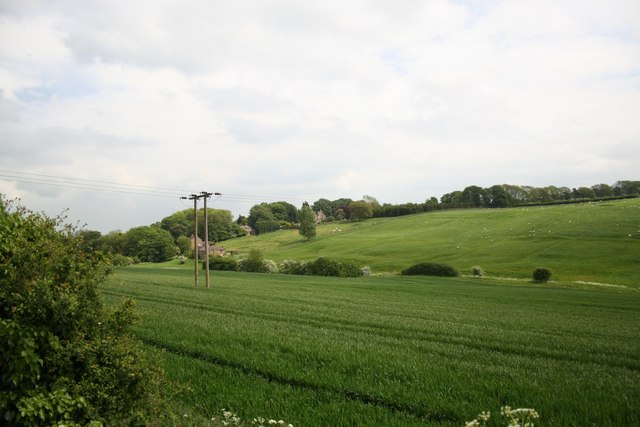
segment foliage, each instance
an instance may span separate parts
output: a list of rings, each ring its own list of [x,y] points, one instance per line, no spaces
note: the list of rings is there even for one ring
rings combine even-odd
[[[121,267],[128,266],[134,264],[134,263],[133,259],[124,255],[118,254],[116,254],[112,256],[111,261],[111,265],[114,267]]]
[[[357,221],[362,220],[373,217],[373,211],[372,206],[368,203],[364,201],[356,201],[349,204],[348,209],[349,215],[348,219]]]
[[[536,282],[546,282],[550,280],[552,274],[550,270],[546,268],[536,268],[533,272],[533,280]]]
[[[227,210],[207,208],[207,216],[209,240],[214,242],[218,242],[245,235],[245,233],[238,223],[234,222],[233,217],[231,212]],[[194,226],[193,209],[188,209],[176,212],[169,216],[162,219],[159,227],[169,232],[180,247],[179,238],[185,238],[189,239],[194,233]],[[198,209],[197,213],[198,227],[198,236],[204,236],[205,225],[204,222],[204,209]],[[188,252],[181,252],[185,254]]]
[[[239,263],[234,258],[230,257],[221,257],[216,256],[212,257],[209,257],[209,270],[230,271],[238,271],[239,267]],[[206,261],[202,261],[203,268],[204,270]]]
[[[306,263],[304,270],[304,275],[323,276],[346,277],[357,277],[362,276],[362,271],[359,266],[354,263],[345,261],[340,261],[324,257],[318,257],[316,260]]]
[[[256,222],[254,229],[255,228],[257,234],[262,234],[275,231],[281,229],[281,223],[279,220],[271,219],[273,220],[261,219]]]
[[[472,266],[471,268],[471,272],[473,276],[480,277],[485,275],[485,273],[483,269],[479,266]]]
[[[298,214],[299,223],[300,223],[299,229],[299,233],[308,241],[316,236],[316,226],[315,217],[314,213],[308,204],[304,203],[302,207]]]
[[[459,273],[456,269],[449,265],[441,263],[425,262],[420,262],[401,271],[402,275],[424,275],[431,276],[454,277],[459,275]]]
[[[177,253],[176,247],[170,233],[158,227],[152,226],[142,226],[130,229],[125,235],[126,239],[126,245],[124,254],[131,257],[137,257],[144,262],[163,262],[172,259]]]
[[[82,235],[60,217],[51,218],[33,212],[0,198],[0,329],[1,353],[0,374],[2,381],[0,392],[0,419],[14,426],[27,426],[76,423],[85,424],[95,421],[116,424],[120,421],[132,420],[161,410],[153,405],[157,401],[158,372],[151,368],[137,343],[130,338],[125,328],[134,320],[132,301],[126,301],[112,309],[103,308],[97,288],[110,269],[107,260],[100,251],[83,252]]]
[[[194,251],[192,240],[185,236],[179,236],[176,240],[176,245],[180,254],[189,257],[193,257],[193,249]]]
[[[507,427],[534,427],[535,425],[533,421],[538,419],[539,415],[535,409],[529,408],[521,408],[513,409],[509,406],[501,406],[501,415],[508,422]],[[491,416],[490,411],[484,411],[478,415],[477,418],[471,421],[465,423],[465,427],[475,427],[486,426]]]
[[[251,249],[249,252],[248,257],[244,259],[239,262],[238,271],[262,273],[268,272],[268,267],[265,265],[263,256],[261,252],[257,249]]]
[[[253,426],[262,427],[269,426],[294,427],[293,425],[283,420],[268,419],[263,417],[255,417],[250,421],[244,420],[236,414],[223,408],[221,417],[212,417],[213,427],[228,426],[238,426],[236,427]]]
[[[292,260],[285,260],[279,264],[278,269],[279,272],[284,274],[305,275],[306,263],[300,261]]]

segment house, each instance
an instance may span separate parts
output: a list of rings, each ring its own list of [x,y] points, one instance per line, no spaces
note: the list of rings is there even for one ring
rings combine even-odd
[[[244,225],[241,226],[241,227],[246,233],[246,235],[255,235],[255,230],[250,226],[246,224]]]
[[[316,224],[326,221],[327,217],[322,210],[317,211],[319,212],[315,212],[315,220]]]
[[[224,247],[220,246],[216,246],[209,243],[209,248],[208,252],[210,256],[216,256],[220,257],[225,256],[226,252]],[[198,257],[203,259],[206,255],[205,248],[205,242],[198,237],[196,241],[198,250]],[[194,236],[192,235],[190,240],[193,248],[194,240]]]

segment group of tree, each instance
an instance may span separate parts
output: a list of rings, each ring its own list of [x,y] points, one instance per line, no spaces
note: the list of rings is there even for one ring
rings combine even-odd
[[[349,198],[341,198],[331,201],[325,198],[321,198],[313,203],[312,208],[315,212],[322,212],[326,217],[326,222],[346,220],[358,221],[373,217],[376,209],[380,208],[380,204],[374,196],[364,195],[362,199],[355,201]]]
[[[445,194],[441,198],[440,202],[443,208],[476,207],[483,207],[494,208],[516,206],[561,203],[566,203],[621,197],[635,196],[640,195],[640,181],[617,181],[614,185],[602,184],[597,184],[590,187],[582,187],[574,188],[550,186],[542,187],[522,186],[506,184],[493,186],[486,188],[473,185],[460,190]]]
[[[240,216],[237,221],[240,224],[245,224],[250,226],[258,234],[289,228],[295,228],[298,218],[298,209],[293,205],[284,201],[257,204],[251,208],[248,217]]]
[[[191,238],[194,233],[194,217],[192,209],[186,209],[175,213],[150,226],[141,226],[132,228],[125,232],[115,231],[102,235],[99,231],[89,230],[82,230],[78,232],[82,237],[82,247],[86,250],[99,250],[106,253],[119,254],[143,262],[161,262],[169,260],[178,255],[183,255],[189,257],[193,255],[193,244]],[[240,225],[234,222],[231,212],[227,210],[207,209],[208,237],[210,242],[218,242],[237,237],[243,236],[247,233]],[[205,232],[204,210],[200,208],[197,212],[198,230],[198,236],[203,240]]]

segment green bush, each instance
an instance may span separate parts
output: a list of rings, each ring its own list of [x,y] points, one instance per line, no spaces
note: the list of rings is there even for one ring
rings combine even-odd
[[[120,267],[132,265],[134,263],[133,259],[124,255],[120,254],[116,254],[112,256],[111,262],[112,266],[116,267]]]
[[[0,390],[0,420],[3,425],[22,426],[103,423],[111,425],[124,425],[161,412],[158,394],[160,374],[147,360],[140,346],[125,330],[134,321],[133,302],[129,300],[114,309],[103,307],[97,287],[105,279],[110,267],[105,256],[99,251],[84,252],[77,231],[60,218],[49,218],[8,202],[0,195],[0,344],[0,376],[2,383]]]
[[[338,261],[334,260],[324,257],[320,257],[313,261],[306,263],[305,273],[306,275],[321,276],[340,276],[340,264]]]
[[[229,257],[220,257],[217,256],[209,258],[209,270],[228,271],[238,271],[239,265],[236,259]],[[204,270],[207,262],[203,261],[202,265]]]
[[[305,275],[306,269],[306,263],[298,261],[292,260],[284,260],[279,266],[279,272],[283,274]]]
[[[440,263],[426,262],[422,262],[409,267],[401,272],[402,275],[424,275],[433,276],[454,277],[459,275],[459,273],[456,269],[449,265]]]
[[[472,266],[471,268],[471,272],[473,276],[480,277],[484,276],[485,274],[484,270],[479,266]]]
[[[550,270],[545,268],[536,268],[533,272],[533,280],[536,282],[548,282],[550,279],[552,274]]]
[[[324,257],[320,257],[313,261],[307,263],[304,268],[304,275],[324,276],[345,277],[357,277],[362,276],[362,271],[359,266],[351,262],[339,261]]]
[[[262,253],[257,249],[251,249],[247,258],[240,261],[239,263],[238,270],[240,271],[261,273],[268,272],[268,268],[265,264]]]

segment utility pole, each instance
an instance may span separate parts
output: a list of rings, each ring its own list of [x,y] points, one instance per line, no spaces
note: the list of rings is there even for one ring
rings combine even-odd
[[[204,196],[200,195],[192,194],[188,197],[181,197],[181,199],[186,199],[194,201],[194,265],[195,285],[197,288],[198,284],[198,235],[197,212],[197,200]]]
[[[209,252],[208,229],[208,223],[207,200],[211,195],[222,195],[219,193],[212,193],[204,191],[200,195],[204,200],[204,210],[205,232],[205,259],[206,283],[206,287],[210,289],[209,257]]]
[[[204,200],[204,211],[205,233],[205,257],[206,287],[210,289],[209,259],[209,252],[208,229],[208,222],[207,203],[207,199],[213,194],[208,192],[204,191],[200,193]]]
[[[198,199],[203,198],[204,200],[204,211],[205,233],[205,255],[206,287],[210,288],[209,275],[209,254],[208,231],[207,200],[212,195],[221,196],[221,193],[215,192],[216,193],[211,193],[203,191],[199,194],[192,194],[188,197],[181,197],[181,199],[194,200],[194,266],[195,286],[198,287],[198,231],[197,208],[197,203]]]

